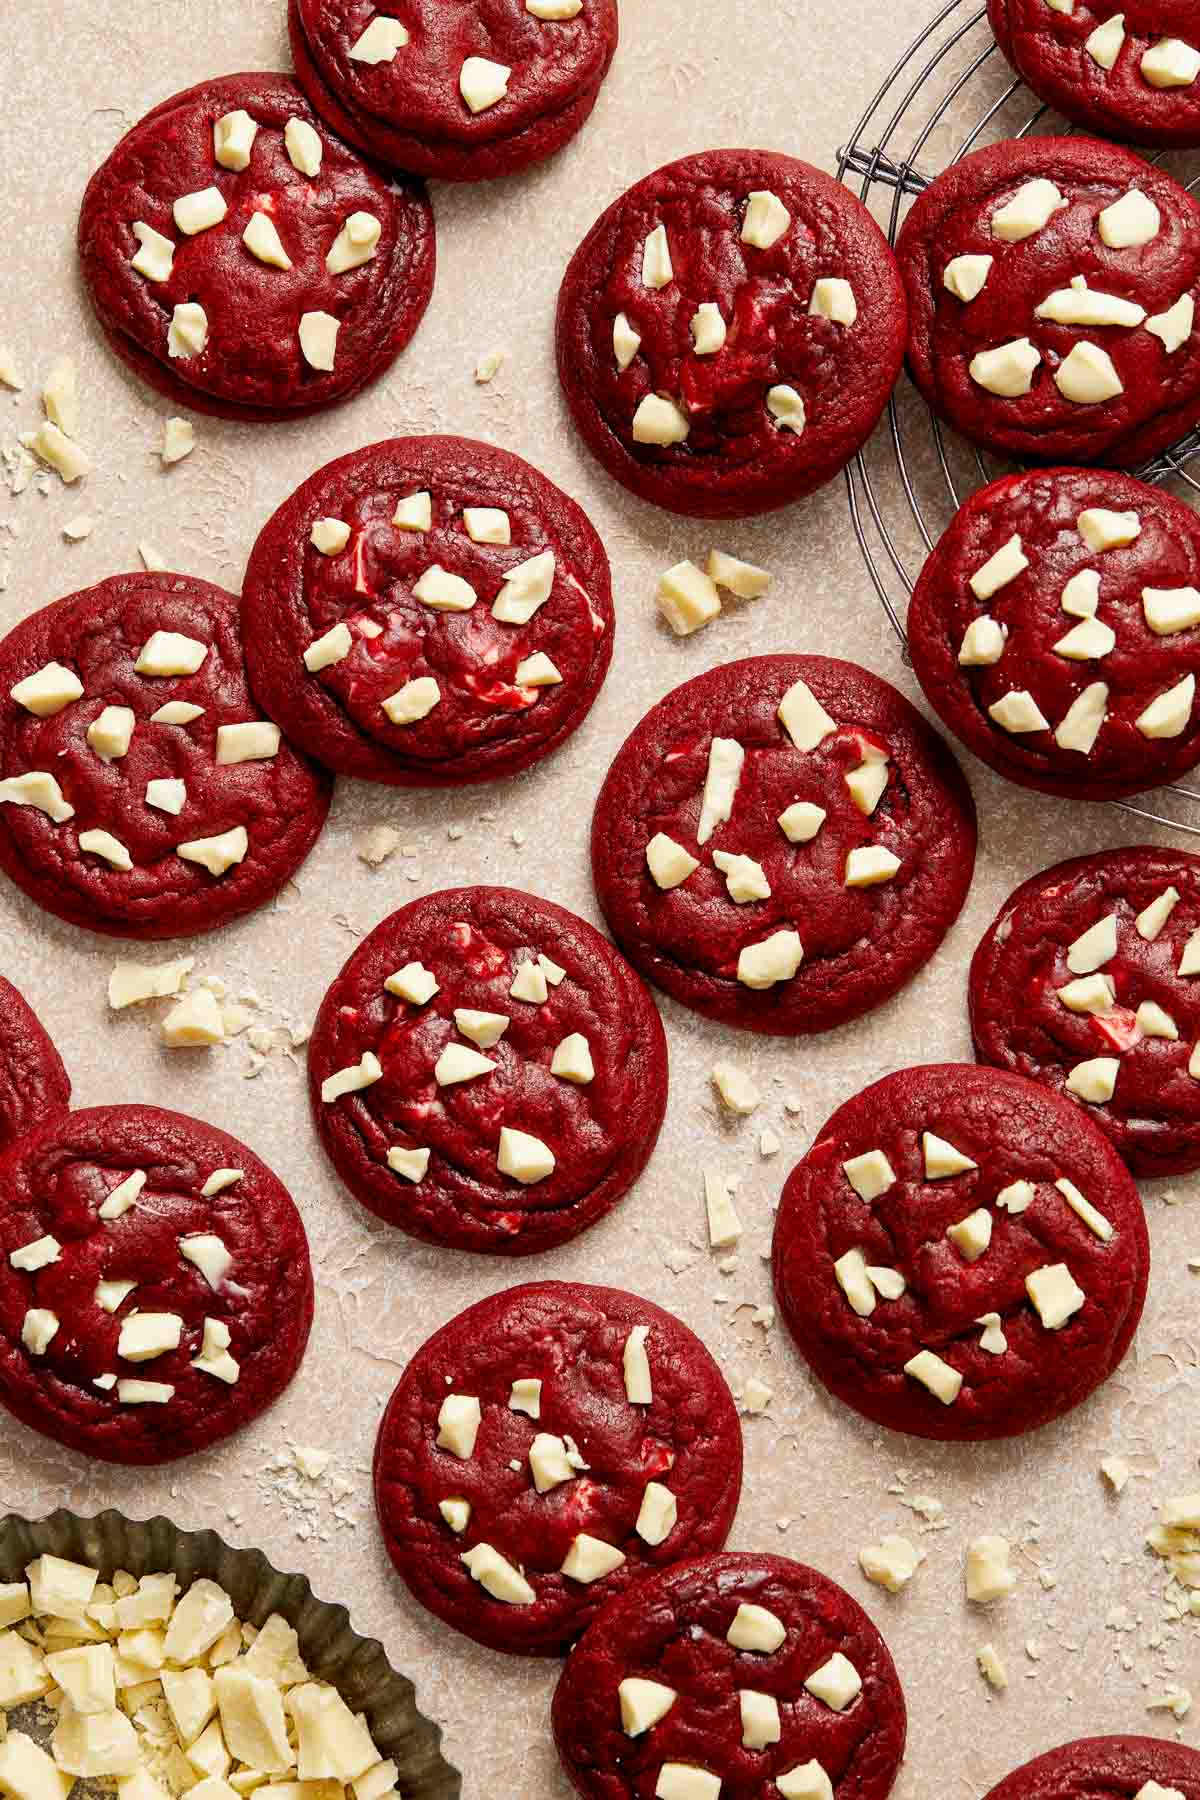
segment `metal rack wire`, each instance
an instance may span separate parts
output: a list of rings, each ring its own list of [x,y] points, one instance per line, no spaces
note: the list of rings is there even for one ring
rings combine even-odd
[[[893,244],[910,202],[938,173],[985,143],[1073,129],[1035,99],[1002,58],[979,0],[948,0],[898,61],[867,106],[849,142],[838,153],[838,178],[858,191]],[[870,579],[907,659],[904,615],[917,573],[957,509],[970,493],[1011,466],[994,461],[941,424],[905,380],[890,399],[886,425],[845,470],[850,514]],[[1182,485],[1200,497],[1200,469],[1188,469],[1200,452],[1200,427],[1136,472],[1149,483]],[[1145,804],[1142,798],[1112,803],[1149,822],[1200,837],[1200,824]],[[1200,188],[1196,154],[1150,157],[1163,164],[1191,191]],[[1170,796],[1200,805],[1200,791],[1173,785],[1156,791],[1155,804]]]

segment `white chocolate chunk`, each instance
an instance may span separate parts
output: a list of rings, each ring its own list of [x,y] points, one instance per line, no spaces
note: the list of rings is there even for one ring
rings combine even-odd
[[[464,526],[472,542],[508,546],[511,542],[511,525],[508,513],[502,509],[489,507],[464,507],[462,514]]]
[[[130,872],[134,865],[127,849],[116,837],[104,830],[94,829],[80,833],[78,842],[81,851],[95,855],[106,861],[113,867],[123,872]]]
[[[897,1270],[891,1268],[868,1265],[866,1272],[879,1297],[885,1300],[895,1300],[901,1298],[907,1289],[907,1284],[903,1275]]]
[[[868,1276],[865,1259],[860,1249],[852,1248],[835,1261],[833,1267],[836,1280],[852,1310],[860,1317],[869,1317],[876,1307],[876,1292]]]
[[[927,1180],[943,1179],[976,1169],[978,1164],[945,1139],[927,1130],[922,1135],[924,1174]]]
[[[62,823],[74,816],[74,808],[67,803],[55,777],[43,771],[32,771],[17,777],[10,777],[0,781],[0,802],[31,807],[43,813],[56,823]]]
[[[1125,41],[1124,13],[1117,13],[1095,28],[1085,41],[1084,49],[1099,68],[1110,72],[1115,65]]]
[[[901,1592],[909,1583],[921,1565],[927,1560],[926,1553],[919,1550],[901,1535],[888,1534],[878,1544],[866,1546],[859,1551],[859,1563],[865,1577],[892,1593]]]
[[[1158,636],[1169,635],[1200,624],[1200,590],[1191,586],[1174,589],[1143,588],[1142,593],[1143,611],[1147,626]]]
[[[1059,1264],[1042,1266],[1026,1277],[1025,1286],[1030,1299],[1038,1313],[1044,1327],[1049,1330],[1060,1330],[1084,1304],[1086,1296],[1074,1279],[1066,1264]]]
[[[187,458],[195,448],[195,431],[190,421],[177,417],[169,417],[164,421],[161,445],[159,455],[163,467],[169,467]]]
[[[548,997],[548,986],[545,974],[537,962],[530,960],[525,960],[518,965],[509,991],[510,997],[540,1006]]]
[[[1146,1038],[1160,1038],[1176,1042],[1180,1034],[1173,1018],[1160,1006],[1154,1001],[1144,1000],[1138,1007],[1135,1015],[1137,1027]]]
[[[314,520],[310,533],[310,542],[318,551],[327,556],[332,556],[341,552],[349,541],[351,528],[347,522],[331,517],[323,517]]]
[[[646,1347],[650,1327],[643,1325],[633,1327],[626,1339],[623,1351],[623,1377],[627,1399],[631,1404],[650,1405],[653,1398],[651,1371]]]
[[[107,1644],[85,1644],[74,1648],[47,1654],[45,1661],[47,1670],[64,1693],[69,1704],[77,1713],[100,1714],[112,1711],[116,1705],[114,1650]]]
[[[284,133],[285,149],[292,164],[301,173],[309,177],[318,175],[322,166],[323,148],[322,141],[318,133],[310,123],[298,117],[294,117],[288,120]]]
[[[1155,89],[1175,89],[1194,85],[1200,73],[1200,51],[1182,40],[1175,38],[1164,38],[1146,51],[1139,66],[1143,77]]]
[[[988,1605],[1008,1596],[1016,1588],[1018,1577],[1011,1565],[1011,1545],[1007,1539],[997,1534],[983,1534],[968,1543],[965,1560],[965,1585],[968,1602],[979,1605]]]
[[[86,738],[88,745],[101,760],[108,763],[127,754],[132,739],[136,721],[134,712],[129,707],[110,705],[105,707],[88,728]]]
[[[186,1048],[219,1044],[225,1041],[224,1021],[221,1008],[212,992],[206,989],[199,989],[192,993],[185,994],[163,1019],[160,1030],[164,1045],[175,1048]]]
[[[211,1290],[218,1291],[232,1264],[234,1258],[221,1238],[211,1233],[198,1233],[179,1238],[179,1249],[182,1256],[199,1270]]]
[[[1169,886],[1136,916],[1135,924],[1139,934],[1145,941],[1154,942],[1165,926],[1181,896],[1175,886]]]
[[[540,1182],[553,1174],[556,1164],[555,1155],[545,1143],[533,1135],[506,1126],[501,1128],[497,1160],[498,1170],[525,1185]]]
[[[53,660],[34,673],[17,682],[10,690],[10,697],[26,710],[35,716],[42,718],[55,716],[69,705],[83,696],[84,689],[76,674]]]
[[[1140,190],[1131,187],[1118,201],[1112,203],[1098,215],[1097,225],[1102,242],[1109,248],[1122,249],[1142,246],[1154,239],[1161,231],[1161,213],[1156,203]]]
[[[646,1486],[635,1526],[636,1533],[647,1543],[653,1546],[663,1543],[674,1529],[677,1522],[678,1512],[676,1497],[662,1484],[652,1480]]]
[[[1042,361],[1041,355],[1029,338],[1025,337],[976,354],[969,366],[970,378],[986,390],[1000,397],[1019,397],[1031,392],[1034,373]]]
[[[200,1191],[203,1198],[209,1198],[225,1190],[242,1179],[244,1173],[243,1169],[227,1168],[217,1168],[206,1180]]]
[[[537,688],[561,684],[563,680],[563,676],[551,659],[544,652],[536,652],[518,663],[514,676],[515,685]]]
[[[583,0],[525,0],[525,10],[540,21],[565,21],[577,17],[582,9]]]
[[[528,623],[551,596],[556,578],[556,556],[547,549],[508,570],[504,583],[492,607],[492,616],[500,622],[522,625]]]
[[[381,707],[391,723],[397,726],[407,726],[418,722],[429,715],[442,699],[441,690],[436,680],[428,675],[412,679],[382,701]]]
[[[172,701],[166,703],[150,715],[150,722],[181,727],[204,715],[204,708],[189,702]]]
[[[637,354],[642,341],[641,336],[634,328],[624,312],[620,312],[615,317],[613,327],[613,348],[618,370],[623,372],[630,366]]]
[[[656,608],[677,636],[689,635],[709,623],[721,613],[721,602],[715,585],[711,578],[691,561],[685,560],[668,569],[659,579],[656,594]]]
[[[1086,1198],[1075,1184],[1065,1177],[1056,1180],[1055,1186],[1071,1208],[1101,1242],[1110,1242],[1114,1234],[1114,1228],[1109,1220]]]
[[[852,1188],[868,1205],[891,1188],[896,1180],[896,1174],[882,1149],[873,1149],[856,1156],[843,1163],[843,1169]]]
[[[399,500],[392,518],[392,524],[399,529],[426,533],[432,526],[432,497],[428,491],[418,491]]]
[[[841,277],[819,277],[815,283],[809,305],[809,315],[826,318],[835,323],[850,327],[856,323],[858,315],[857,301],[850,282]]]
[[[427,1148],[408,1149],[398,1146],[392,1146],[387,1153],[387,1162],[389,1169],[415,1184],[423,1179],[429,1170],[430,1152]]]
[[[299,322],[298,333],[301,350],[308,365],[317,371],[328,372],[334,368],[340,321],[328,312],[319,309],[305,312]]]
[[[1029,558],[1024,554],[1021,537],[1015,533],[970,577],[970,587],[977,598],[983,601],[990,598],[1029,567]]]
[[[1099,1057],[1080,1062],[1072,1069],[1065,1085],[1067,1091],[1092,1104],[1105,1104],[1112,1099],[1120,1066],[1117,1058]]]
[[[734,1648],[766,1655],[773,1654],[784,1644],[787,1635],[785,1626],[780,1619],[766,1608],[756,1604],[743,1602],[739,1604],[726,1635],[726,1641]]]
[[[781,200],[769,190],[755,190],[748,195],[741,233],[741,241],[756,248],[769,249],[787,232],[791,222],[791,214]]]
[[[22,1344],[32,1355],[43,1356],[60,1327],[60,1320],[56,1314],[46,1308],[30,1308],[25,1313],[22,1326],[21,1337]]]
[[[539,1378],[521,1378],[511,1383],[509,1409],[515,1412],[521,1412],[536,1420],[540,1417],[541,1396],[543,1383]]]
[[[461,1498],[448,1498],[439,1502],[439,1511],[447,1524],[457,1535],[465,1531],[470,1520],[472,1509],[469,1502]]]
[[[346,623],[339,623],[309,645],[303,653],[303,662],[310,673],[317,673],[349,656],[353,645],[353,637]]]
[[[1053,375],[1055,384],[1066,399],[1078,404],[1100,404],[1116,397],[1125,391],[1110,355],[1099,346],[1085,340],[1076,343]]]
[[[375,257],[382,231],[381,221],[374,215],[361,209],[348,215],[325,259],[327,272],[335,276],[361,266]]]
[[[532,1605],[537,1597],[534,1590],[522,1574],[490,1545],[482,1543],[475,1546],[460,1558],[474,1578],[493,1598],[509,1604]]]
[[[625,1554],[614,1546],[587,1533],[580,1533],[575,1537],[561,1566],[561,1573],[584,1584],[590,1584],[611,1573],[625,1562]]]
[[[175,200],[173,207],[174,220],[178,229],[186,235],[195,235],[222,222],[227,214],[227,205],[219,189],[213,185],[205,189],[186,194]]]
[[[281,741],[281,732],[278,726],[267,721],[247,721],[223,725],[218,728],[216,739],[216,763],[225,766],[249,761],[270,759],[277,755]]]
[[[1200,972],[1200,928],[1192,933],[1183,949],[1177,971],[1180,976],[1189,976]]]
[[[834,1800],[833,1784],[823,1766],[814,1759],[777,1776],[776,1783],[781,1800]]]
[[[768,411],[782,430],[789,430],[799,436],[806,429],[806,408],[803,398],[795,388],[787,384],[777,384],[769,389],[766,397]]]
[[[11,1266],[25,1272],[34,1272],[57,1261],[61,1252],[61,1245],[52,1235],[46,1234],[10,1253],[9,1259]]]
[[[295,1757],[288,1740],[288,1724],[284,1710],[283,1693],[276,1681],[236,1663],[217,1668],[213,1677],[213,1687],[220,1714],[222,1733],[231,1757],[259,1771],[277,1775],[285,1774],[293,1765]]]
[[[1111,653],[1116,644],[1116,634],[1109,625],[1097,618],[1088,618],[1080,621],[1052,646],[1054,653],[1069,660],[1083,661],[1100,659]]]
[[[744,748],[735,740],[714,736],[711,741],[696,840],[702,845],[708,842],[718,825],[727,821],[731,816],[745,758]]]
[[[476,1079],[493,1071],[497,1065],[479,1052],[459,1043],[451,1042],[442,1051],[435,1065],[434,1074],[438,1087],[455,1085]]]
[[[134,1205],[146,1184],[147,1176],[143,1170],[135,1170],[112,1188],[98,1210],[98,1216],[106,1222],[120,1217]]]
[[[460,612],[471,610],[477,602],[478,596],[475,589],[463,578],[451,573],[437,563],[427,568],[413,587],[413,594],[421,603],[435,610]]]
[[[1020,734],[1049,729],[1049,725],[1029,690],[1011,690],[988,707],[988,714],[1003,729],[1011,734]]]
[[[717,587],[725,589],[741,599],[757,599],[767,592],[771,577],[765,569],[741,560],[718,550],[709,553],[706,570],[707,574]]]
[[[536,1490],[540,1495],[550,1491],[555,1487],[574,1478],[577,1471],[570,1458],[564,1438],[540,1431],[535,1436],[529,1450],[529,1462]]]
[[[322,1101],[327,1104],[335,1102],[345,1095],[361,1091],[382,1078],[383,1070],[377,1057],[370,1051],[364,1053],[358,1063],[346,1067],[325,1078],[322,1085],[321,1094]]]
[[[1074,617],[1084,618],[1094,616],[1098,609],[1100,594],[1100,576],[1097,570],[1084,569],[1072,576],[1064,586],[1060,599],[1060,605],[1063,611]]]
[[[224,833],[201,839],[189,841],[176,846],[176,853],[180,858],[200,864],[212,875],[220,876],[245,859],[249,846],[249,839],[245,828],[239,825]]]
[[[1094,973],[1075,979],[1056,991],[1056,999],[1069,1010],[1078,1014],[1104,1014],[1112,1011],[1115,1005],[1115,991],[1111,979],[1103,974]]]
[[[699,356],[715,355],[724,347],[728,331],[717,303],[707,302],[701,304],[693,315],[690,326],[695,354]]]
[[[1081,326],[1108,326],[1133,328],[1143,323],[1147,315],[1144,307],[1123,298],[1090,288],[1083,276],[1074,277],[1069,287],[1054,290],[1035,308],[1035,316],[1057,323]]]
[[[993,1223],[991,1214],[985,1208],[980,1208],[947,1229],[946,1235],[956,1247],[966,1263],[974,1263],[985,1253],[991,1243]]]
[[[865,888],[887,882],[894,878],[901,866],[901,860],[885,847],[878,845],[868,845],[854,848],[847,855],[843,879],[845,887],[858,889]]]
[[[68,437],[51,420],[44,420],[33,433],[22,435],[21,443],[58,474],[65,485],[70,485],[90,472],[91,462],[85,451]]]
[[[629,1677],[619,1682],[618,1691],[622,1729],[631,1739],[642,1735],[666,1716],[678,1697],[677,1691],[661,1683],[641,1678]]]
[[[1007,629],[989,615],[982,615],[972,620],[963,636],[958,655],[958,663],[963,667],[995,665],[1002,657],[1007,641]]]
[[[398,19],[379,13],[368,25],[347,53],[350,59],[372,66],[391,61],[399,50],[410,42],[408,30]]]
[[[301,1782],[316,1780],[344,1783],[365,1774],[379,1758],[362,1715],[354,1715],[335,1688],[311,1682],[289,1689],[287,1704],[295,1723],[297,1739],[297,1774]]]
[[[132,230],[139,243],[139,248],[131,260],[131,266],[148,281],[164,282],[170,279],[173,267],[174,243],[145,222],[137,221],[132,224]]]
[[[780,703],[777,715],[796,748],[806,752],[814,751],[824,739],[838,729],[836,724],[804,681],[798,680],[785,693]]]
[[[804,1681],[805,1689],[837,1712],[843,1711],[861,1692],[862,1680],[854,1665],[840,1652],[836,1652]]]
[[[736,977],[742,984],[755,990],[761,990],[794,977],[803,959],[803,948],[798,933],[791,929],[781,928],[761,942],[744,947],[739,954]]]
[[[1005,1354],[1008,1349],[1008,1341],[1003,1329],[1001,1315],[993,1311],[977,1317],[976,1322],[984,1327],[979,1342],[980,1348],[987,1353],[995,1355]]]
[[[101,1713],[80,1713],[68,1704],[61,1709],[58,1723],[50,1741],[55,1760],[62,1772],[89,1779],[132,1776],[140,1765],[140,1751],[134,1726],[124,1713],[114,1709]]]
[[[946,266],[943,276],[943,287],[962,302],[968,303],[976,298],[985,286],[990,275],[994,260],[990,255],[965,254],[954,257]]]
[[[743,1688],[738,1695],[741,1715],[742,1743],[745,1748],[760,1750],[780,1741],[782,1730],[778,1704],[774,1696]]]
[[[1089,685],[1075,700],[1055,731],[1055,739],[1060,748],[1089,754],[1107,717],[1107,703],[1109,690],[1106,684],[1098,682]]]
[[[419,962],[409,962],[386,978],[383,985],[386,991],[414,1005],[425,1005],[439,990],[439,984],[432,972]]]
[[[450,1393],[443,1400],[438,1416],[437,1446],[465,1461],[473,1457],[482,1417],[480,1402],[477,1397]]]
[[[198,672],[209,652],[209,646],[201,641],[176,632],[156,630],[141,648],[134,666],[137,673],[150,676],[190,675]]]
[[[1194,675],[1189,674],[1173,687],[1156,697],[1135,720],[1136,727],[1146,738],[1153,739],[1173,738],[1182,734],[1189,726],[1194,701],[1196,684]]]
[[[810,802],[794,802],[779,816],[777,822],[789,841],[795,843],[804,843],[812,841],[820,830],[827,816],[826,810]]]
[[[184,1322],[178,1314],[164,1312],[131,1313],[122,1323],[118,1343],[118,1355],[125,1360],[139,1362],[153,1359],[178,1347]]]
[[[481,1049],[492,1048],[509,1028],[510,1020],[507,1015],[474,1009],[460,1008],[454,1011],[455,1024],[460,1033]],[[410,968],[419,966],[409,964]]]
[[[595,1070],[588,1040],[580,1033],[571,1033],[559,1042],[554,1051],[550,1067],[552,1075],[579,1085],[586,1085],[594,1079]]]
[[[722,1784],[719,1777],[694,1765],[667,1761],[661,1766],[654,1792],[655,1800],[719,1800]]]
[[[711,1080],[724,1106],[736,1114],[747,1116],[761,1104],[761,1095],[757,1086],[748,1074],[736,1065],[726,1060],[719,1060],[712,1066]]]
[[[710,1246],[714,1248],[731,1248],[740,1240],[743,1228],[732,1199],[729,1179],[715,1169],[705,1168],[703,1172],[707,1224]]]
[[[641,277],[643,285],[659,291],[671,282],[674,274],[668,239],[664,225],[660,223],[655,226],[646,239],[643,248]]]
[[[713,853],[713,864],[726,876],[726,885],[730,898],[740,905],[770,898],[771,889],[761,865],[745,855],[729,853],[718,850]]]
[[[252,150],[259,126],[244,109],[238,109],[220,117],[213,125],[214,158],[222,167],[236,171],[244,171],[249,165]]]
[[[944,1405],[950,1406],[957,1399],[962,1387],[963,1378],[961,1374],[932,1351],[922,1350],[904,1365],[904,1372],[920,1383]]]
[[[1004,242],[1011,243],[1022,241],[1044,228],[1054,214],[1068,203],[1053,182],[1046,178],[1037,178],[1022,185],[1008,202],[992,215],[991,226],[993,234]]]
[[[459,90],[473,116],[490,108],[506,96],[512,68],[481,56],[472,56],[465,60],[460,71]]]
[[[633,442],[669,446],[685,442],[690,432],[690,423],[686,415],[674,401],[654,393],[644,397],[635,411],[632,422]]]
[[[1168,354],[1175,354],[1191,337],[1195,321],[1195,302],[1191,293],[1184,293],[1166,312],[1146,319],[1146,331],[1159,338]]]

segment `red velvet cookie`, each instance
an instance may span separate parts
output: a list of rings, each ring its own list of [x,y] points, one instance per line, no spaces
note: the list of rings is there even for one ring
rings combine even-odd
[[[144,573],[113,577],[26,617],[0,644],[0,867],[39,905],[69,922],[108,934],[158,940],[209,930],[264,904],[291,878],[322,830],[331,785],[264,720],[246,685],[236,597],[194,576]]]
[[[385,371],[414,333],[432,294],[435,254],[432,212],[419,183],[387,180],[323,126],[292,79],[280,73],[244,73],[204,82],[160,104],[121,140],[87,186],[79,223],[79,255],[97,316],[113,349],[134,372],[177,404],[227,417],[262,421],[295,417],[349,397]]]
[[[302,1361],[312,1319],[313,1291],[306,1235],[295,1206],[279,1179],[244,1145],[213,1126],[153,1106],[128,1105],[68,1112],[69,1082],[44,1034],[16,992],[4,984],[6,1008],[0,1031],[0,1091],[41,1075],[45,1100],[40,1119],[25,1135],[12,1133],[0,1158],[0,1402],[20,1421],[75,1450],[123,1465],[159,1464],[210,1446],[252,1420],[282,1393]]]
[[[330,987],[319,1013],[309,1052],[310,1097],[319,1136],[341,1179],[366,1208],[418,1238],[447,1246],[513,1256],[537,1253],[570,1239],[602,1217],[629,1189],[648,1161],[662,1123],[667,1093],[667,1043],[654,1003],[636,975],[590,924],[546,900],[509,888],[477,887],[437,891],[395,912],[361,943]]]
[[[472,181],[509,174],[548,158],[568,142],[589,118],[617,47],[617,0],[430,0],[408,0],[391,11],[378,11],[366,0],[288,0],[289,35],[298,78],[316,109],[341,135],[388,164],[440,179]]]
[[[1003,54],[1040,99],[1087,130],[1138,144],[1186,147],[1200,144],[1200,38],[1193,0],[1060,0],[988,0],[988,16]]]
[[[519,1655],[562,1653],[608,1601],[680,1557],[720,1548],[732,1524],[741,1485],[742,1443],[736,1408],[722,1375],[701,1341],[674,1316],[635,1296],[602,1286],[543,1282],[514,1288],[474,1305],[444,1326],[415,1354],[396,1389],[381,1423],[375,1456],[375,1491],[380,1524],[390,1556],[415,1597],[440,1619],[477,1641]]]
[[[1136,1175],[1182,1174],[1200,1167],[1200,855],[1146,846],[1113,849],[1063,862],[1023,883],[1007,900],[976,950],[970,974],[970,1010],[976,1053],[981,1061],[1028,1076],[1083,1106]]]
[[[887,1645],[863,1610],[840,1586],[814,1570],[776,1555],[723,1553],[699,1558],[653,1575],[609,1605],[574,1650],[561,1676],[552,1707],[558,1753],[577,1790],[589,1800],[648,1800],[654,1795],[702,1800],[810,1800],[836,1793],[838,1800],[884,1800],[892,1786],[905,1746],[907,1708]]]
[[[557,354],[563,391],[585,443],[611,475],[644,500],[689,516],[736,519],[789,504],[826,483],[860,449],[881,416],[900,370],[906,327],[904,295],[890,248],[867,210],[845,187],[806,163],[768,151],[712,150],[679,160],[647,176],[613,203],[588,233],[568,267],[558,305]]]
[[[592,835],[593,875],[600,903],[616,940],[643,975],[697,1013],[748,1029],[786,1035],[821,1031],[861,1015],[894,995],[932,955],[961,908],[973,873],[976,834],[974,806],[962,774],[941,741],[897,690],[860,667],[824,657],[775,655],[723,665],[683,684],[653,708],[627,739],[610,770],[596,805]]]
[[[1073,1741],[1035,1758],[1008,1775],[990,1791],[984,1800],[1177,1800],[1200,1800],[1200,1753],[1187,1746],[1156,1737],[1108,1736]]]
[[[909,606],[908,629],[913,666],[928,699],[946,725],[989,766],[1023,785],[1079,799],[1114,799],[1172,781],[1200,761],[1200,712],[1194,701],[1200,666],[1200,520],[1191,508],[1161,490],[1116,472],[1060,469],[1008,475],[979,490],[962,506],[923,569]]]
[[[0,1056],[0,1152],[53,1115],[67,1108],[72,1086],[61,1059],[44,1028],[17,988],[0,976],[0,1031],[3,1041]]]
[[[930,409],[984,449],[1028,460],[1137,468],[1185,434],[1200,418],[1200,335],[1195,330],[1195,298],[1200,285],[1200,204],[1168,175],[1127,149],[1081,137],[1031,137],[978,150],[953,165],[921,194],[906,218],[896,247],[910,310],[909,368]]]
[[[1148,1282],[1149,1244],[1141,1201],[1129,1175],[1104,1136],[1070,1101],[1019,1075],[971,1065],[946,1064],[904,1069],[862,1090],[832,1116],[785,1185],[774,1234],[773,1260],[777,1300],[798,1347],[828,1390],[871,1421],[922,1437],[953,1440],[993,1439],[1031,1431],[1077,1406],[1119,1366],[1137,1328]]]
[[[454,785],[514,775],[558,747],[583,719],[596,697],[611,658],[614,622],[609,565],[601,542],[580,507],[520,458],[482,443],[449,436],[390,440],[339,458],[310,477],[267,522],[251,555],[242,594],[247,657],[255,692],[275,720],[309,753],[339,772],[398,785]]]

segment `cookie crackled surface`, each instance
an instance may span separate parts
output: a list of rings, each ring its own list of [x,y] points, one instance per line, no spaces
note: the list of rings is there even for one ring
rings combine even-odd
[[[1088,1738],[1066,1743],[1020,1766],[991,1789],[985,1800],[1164,1800],[1164,1796],[1195,1800],[1200,1793],[1200,1755],[1191,1747],[1160,1738],[1128,1735]]]

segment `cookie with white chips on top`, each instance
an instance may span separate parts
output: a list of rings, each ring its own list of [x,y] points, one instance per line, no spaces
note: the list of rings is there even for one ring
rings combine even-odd
[[[262,704],[296,743],[337,772],[397,785],[448,786],[512,776],[558,748],[587,715],[610,665],[615,621],[608,559],[583,510],[526,461],[490,445],[448,435],[388,440],[348,454],[319,469],[277,510],[258,536],[243,583],[243,619],[251,681]]]
[[[836,1583],[809,1567],[775,1555],[723,1553],[696,1558],[650,1576],[608,1606],[570,1654],[552,1703],[555,1741],[564,1768],[584,1800],[730,1800],[885,1800],[904,1754],[907,1720],[903,1691],[887,1645],[862,1608]]]
[[[1200,203],[1167,173],[1123,147],[1085,138],[1032,136],[976,150],[944,171],[916,200],[897,239],[897,255],[909,302],[908,367],[931,410],[984,449],[1028,461],[1139,468],[1186,433],[1200,418],[1200,339],[1195,318],[1200,282]]]
[[[1178,498],[1123,473],[1065,468],[1008,475],[981,488],[964,503],[928,559],[914,589],[907,621],[912,664],[931,705],[960,740],[999,773],[1025,786],[1082,800],[1116,799],[1176,780],[1200,760],[1200,708],[1195,703],[1200,667],[1200,518]]]
[[[62,919],[94,931],[143,939],[164,939],[210,930],[266,903],[295,874],[322,829],[332,792],[329,778],[292,747],[254,701],[247,683],[236,597],[194,576],[150,572],[111,577],[25,617],[0,643],[0,868],[39,905]]]
[[[976,841],[975,807],[961,772],[945,745],[901,694],[867,670],[824,656],[774,655],[719,666],[673,690],[635,728],[614,760],[597,802],[592,829],[593,878],[602,909],[618,943],[646,978],[698,1013],[745,1029],[785,1035],[823,1031],[869,1011],[894,995],[934,953],[962,906],[973,872]]]
[[[1200,1754],[1194,1748],[1159,1737],[1116,1735],[1075,1740],[1057,1747],[1018,1767],[991,1789],[984,1800],[1200,1800]]]
[[[737,519],[794,502],[831,479],[862,446],[880,418],[901,367],[907,310],[892,251],[866,208],[846,187],[805,162],[763,150],[711,150],[665,165],[622,194],[592,227],[566,270],[557,308],[557,358],[562,389],[584,442],[610,474],[644,500],[690,516]]]
[[[352,395],[384,372],[415,332],[432,293],[435,262],[434,219],[422,185],[408,178],[387,179],[324,125],[291,77],[262,71],[208,80],[161,103],[123,137],[90,180],[82,205],[77,242],[85,281],[108,343],[134,372],[177,404],[231,418],[267,421],[301,416]]]
[[[672,1314],[636,1296],[607,1287],[548,1281],[516,1287],[473,1305],[444,1326],[416,1352],[394,1392],[379,1428],[374,1467],[376,1504],[387,1551],[416,1598],[440,1619],[476,1641],[519,1655],[560,1655],[607,1604],[671,1562],[720,1548],[732,1524],[741,1487],[742,1443],[736,1407],[722,1374],[701,1341]]]
[[[1106,1136],[1071,1100],[1023,1076],[979,1065],[945,1064],[903,1069],[860,1091],[829,1119],[783,1189],[772,1246],[775,1286],[782,1316],[815,1375],[834,1395],[873,1422],[929,1439],[978,1440],[1015,1436],[1057,1418],[1085,1400],[1121,1363],[1140,1320],[1149,1272],[1149,1239],[1139,1192]]]
[[[321,1142],[347,1188],[372,1212],[426,1242],[510,1256],[536,1253],[572,1238],[607,1213],[635,1182],[651,1155],[666,1107],[667,1043],[655,1006],[639,978],[592,925],[547,900],[506,887],[446,889],[421,898],[385,919],[355,950],[325,995],[308,1049],[311,1104]]]
[[[48,1040],[15,990],[3,983],[0,1023],[0,1321],[0,1402],[15,1418],[76,1451],[129,1466],[164,1463],[215,1444],[256,1417],[282,1393],[302,1361],[312,1320],[313,1286],[306,1234],[292,1198],[272,1171],[240,1141],[211,1125],[154,1106],[120,1105],[70,1111],[67,1079]],[[36,1122],[13,1096],[13,1076],[38,1077],[45,1097]]]

